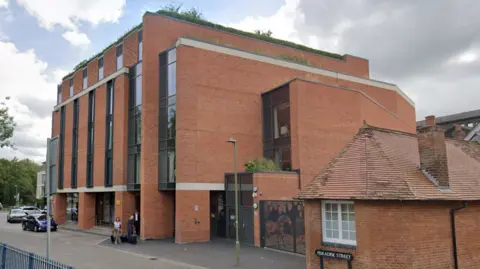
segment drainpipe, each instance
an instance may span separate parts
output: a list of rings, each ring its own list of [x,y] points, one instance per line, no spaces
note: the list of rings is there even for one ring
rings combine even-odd
[[[451,224],[452,236],[453,249],[454,263],[454,268],[457,269],[458,269],[458,265],[457,248],[456,236],[455,217],[455,212],[458,211],[467,207],[467,202],[464,202],[462,206],[457,208],[450,209]]]

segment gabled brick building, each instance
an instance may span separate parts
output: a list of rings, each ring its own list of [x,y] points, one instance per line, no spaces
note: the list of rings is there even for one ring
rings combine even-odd
[[[435,117],[429,117],[426,126],[419,130],[419,135],[365,125],[329,165],[299,193],[299,197],[305,200],[305,215],[307,268],[327,268],[347,268],[348,263],[354,268],[480,268],[480,152],[480,147],[478,143],[459,140],[445,139],[443,129],[435,127]]]
[[[119,217],[125,222],[137,209],[140,213],[140,234],[143,239],[174,237],[176,242],[208,241],[213,236],[229,236],[232,212],[231,201],[225,198],[230,187],[226,180],[233,167],[233,148],[226,140],[233,136],[238,142],[238,167],[252,159],[266,157],[275,160],[284,171],[278,175],[266,174],[245,177],[241,197],[242,242],[261,245],[259,213],[255,206],[263,200],[291,200],[352,137],[365,120],[375,125],[415,133],[415,110],[413,102],[395,85],[370,79],[368,60],[349,55],[339,55],[319,51],[271,38],[262,37],[199,20],[191,20],[178,14],[163,12],[144,14],[142,23],[103,52],[82,64],[58,86],[58,104],[53,108],[53,137],[59,137],[56,167],[58,188],[54,203],[55,216],[58,223],[78,219],[78,228],[89,229],[96,225],[110,225],[114,217]],[[252,197],[255,188],[258,196]]]

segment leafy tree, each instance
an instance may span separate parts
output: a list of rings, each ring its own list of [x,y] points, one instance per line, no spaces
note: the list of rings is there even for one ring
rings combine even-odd
[[[9,160],[1,158],[0,161],[0,202],[5,205],[16,205],[16,199],[15,197],[17,189],[20,195],[21,204],[34,204],[36,201],[36,181],[37,173],[41,167],[40,165],[28,159],[20,160],[17,159]]]
[[[8,147],[13,147],[13,143],[9,140],[11,139],[13,135],[14,129],[16,125],[12,116],[10,116],[8,107],[7,107],[6,103],[10,98],[11,97],[6,97],[4,101],[0,102],[0,146],[1,148]]]
[[[182,5],[180,4],[181,5],[168,4],[162,8],[163,11],[172,12],[172,13],[181,14],[186,16],[192,19],[203,19],[203,15],[198,8],[191,8],[187,10],[180,10],[182,9]]]
[[[265,30],[267,31],[261,30],[255,30],[254,33],[261,36],[271,37],[273,33],[272,32],[271,30]]]

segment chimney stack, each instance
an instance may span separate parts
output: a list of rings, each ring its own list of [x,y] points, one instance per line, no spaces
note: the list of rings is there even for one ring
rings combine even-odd
[[[428,116],[425,120],[427,125],[419,130],[418,135],[418,143],[420,158],[420,168],[430,176],[433,177],[433,181],[441,188],[449,188],[449,177],[447,156],[444,130],[436,126],[435,116]]]
[[[466,135],[462,128],[463,127],[459,124],[455,124],[455,128],[454,135],[453,135],[455,138],[459,140],[463,140],[464,139]]]

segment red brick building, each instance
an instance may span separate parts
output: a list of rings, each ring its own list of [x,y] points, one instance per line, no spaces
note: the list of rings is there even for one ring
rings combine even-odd
[[[89,229],[96,225],[109,225],[116,216],[124,221],[138,209],[140,213],[140,234],[143,239],[174,237],[176,242],[208,241],[213,236],[229,236],[231,209],[228,198],[229,185],[226,180],[233,169],[233,147],[225,141],[233,136],[238,142],[238,168],[251,159],[266,157],[272,159],[286,172],[246,174],[242,192],[243,242],[261,245],[258,203],[263,200],[291,200],[348,142],[365,120],[375,125],[415,133],[415,111],[413,102],[395,85],[370,79],[368,61],[354,56],[324,53],[304,47],[277,44],[275,39],[265,41],[237,30],[222,28],[209,23],[189,22],[187,17],[165,13],[146,13],[141,24],[102,53],[81,65],[59,85],[58,103],[53,112],[53,137],[58,137],[57,163],[57,192],[54,203],[56,221],[62,223],[69,219],[78,220],[78,228]]]
[[[307,268],[347,268],[349,261],[352,268],[480,268],[480,262],[480,179],[480,147],[478,143],[459,140],[445,139],[444,130],[435,126],[435,117],[428,117],[426,126],[420,129],[418,135],[395,130],[363,126],[348,144],[300,193],[299,197],[305,200],[305,225]]]

